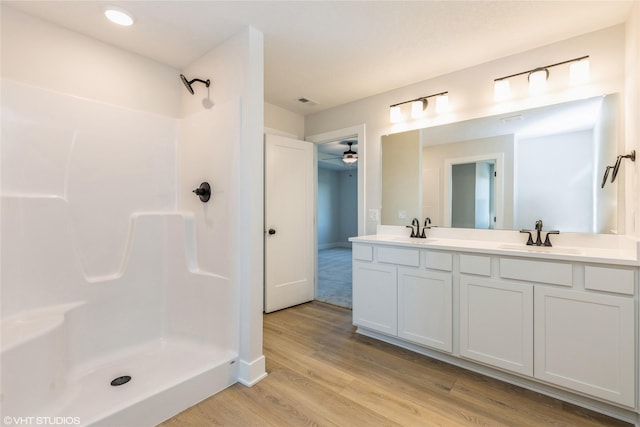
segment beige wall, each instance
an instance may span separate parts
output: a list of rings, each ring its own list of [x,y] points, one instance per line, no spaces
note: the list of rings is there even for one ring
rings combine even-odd
[[[264,123],[267,133],[274,131],[288,135],[297,139],[303,140],[305,136],[305,118],[301,115],[290,111],[269,103],[265,103],[264,108]]]
[[[381,223],[388,225],[409,225],[413,218],[418,218],[422,223],[421,202],[421,148],[419,130],[382,137],[382,174],[384,178],[382,186],[382,199],[384,203],[381,213]]]

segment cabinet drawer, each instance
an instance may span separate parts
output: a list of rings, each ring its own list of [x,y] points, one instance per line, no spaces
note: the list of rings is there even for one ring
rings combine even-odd
[[[368,261],[373,261],[373,247],[368,245],[354,244],[352,250],[352,255],[353,259],[357,260]]]
[[[491,258],[487,256],[470,255],[466,254],[460,254],[460,272],[462,273],[486,276],[491,276]]]
[[[630,269],[612,268],[586,265],[585,268],[585,288],[591,290],[595,290],[612,292],[630,295],[634,295],[634,271]]]
[[[452,271],[452,265],[453,267],[452,258],[452,254],[448,252],[426,251],[426,267],[432,269],[447,271]]]
[[[380,262],[408,266],[418,267],[420,264],[419,249],[407,248],[401,248],[381,246],[377,248],[377,261]]]
[[[500,258],[500,277],[505,278],[544,283],[567,286],[573,286],[572,264],[560,262],[524,260],[522,259]]]

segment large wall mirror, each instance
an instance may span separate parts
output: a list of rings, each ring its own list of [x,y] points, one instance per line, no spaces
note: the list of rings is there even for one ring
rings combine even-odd
[[[383,136],[382,141],[382,202],[381,223],[387,225],[408,225],[412,219],[429,217],[433,225],[445,227],[497,229],[515,229],[532,228],[537,219],[543,219],[545,229],[556,229],[567,232],[618,234],[618,193],[622,194],[623,176],[601,188],[602,175],[607,165],[613,164],[622,146],[620,122],[620,97],[617,93],[603,96]]]

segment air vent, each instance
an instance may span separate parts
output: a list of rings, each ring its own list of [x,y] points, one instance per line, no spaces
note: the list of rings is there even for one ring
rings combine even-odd
[[[306,105],[316,105],[319,103],[307,97],[300,97],[296,99],[299,102]]]

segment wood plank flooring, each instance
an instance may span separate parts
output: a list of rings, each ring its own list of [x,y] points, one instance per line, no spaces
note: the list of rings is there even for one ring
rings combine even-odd
[[[267,359],[268,376],[250,389],[237,384],[198,404],[163,423],[161,427],[250,426],[557,426],[626,426],[630,424],[554,399],[437,361],[421,355],[356,334],[351,324],[351,310],[319,302],[312,302],[264,316],[264,353]]]

